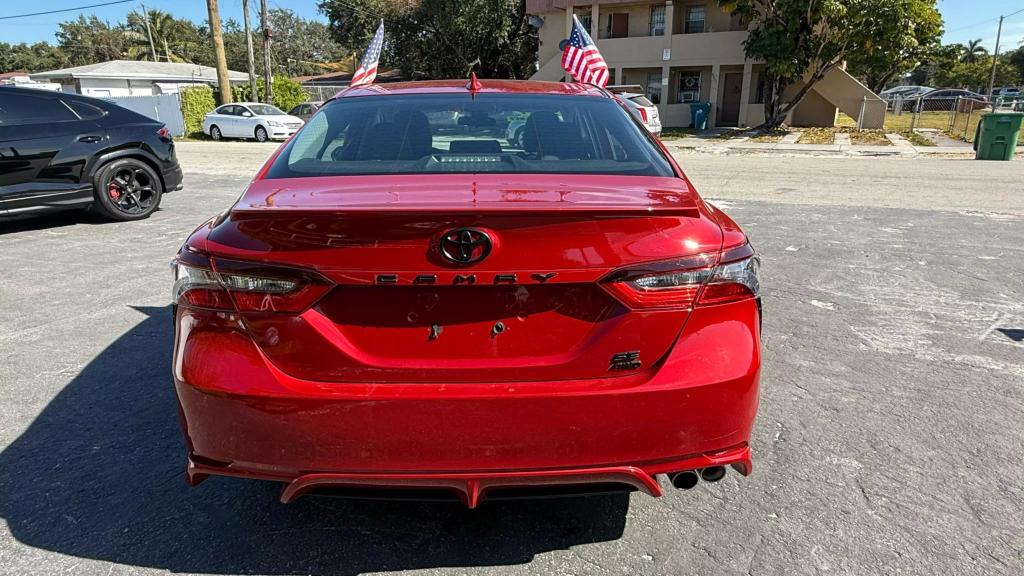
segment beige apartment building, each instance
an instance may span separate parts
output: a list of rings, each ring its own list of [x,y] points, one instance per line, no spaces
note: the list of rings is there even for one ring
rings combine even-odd
[[[610,68],[610,84],[640,85],[651,100],[657,104],[663,125],[667,127],[685,127],[691,124],[690,103],[702,101],[712,103],[708,126],[755,126],[764,121],[764,87],[761,77],[763,65],[746,58],[743,45],[748,33],[746,25],[737,17],[723,11],[715,0],[660,0],[641,2],[634,0],[609,0],[590,2],[567,0],[527,0],[527,13],[541,18],[539,59],[540,67],[531,79],[557,81],[566,76],[560,65],[559,42],[569,36],[573,12],[588,29]],[[791,112],[786,123],[795,126],[833,126],[839,109],[855,119],[863,115],[864,128],[880,128],[884,119],[885,103],[844,70],[834,69],[810,91],[804,101]]]

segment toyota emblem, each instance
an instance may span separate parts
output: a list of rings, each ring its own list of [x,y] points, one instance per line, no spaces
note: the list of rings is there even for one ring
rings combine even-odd
[[[458,228],[447,231],[443,234],[440,241],[440,252],[445,259],[458,264],[470,264],[478,262],[488,256],[492,248],[491,238],[483,231],[473,228]]]

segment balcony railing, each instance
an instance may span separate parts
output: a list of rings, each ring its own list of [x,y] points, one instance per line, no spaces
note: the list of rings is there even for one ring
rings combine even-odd
[[[743,64],[745,57],[743,43],[748,36],[748,31],[723,31],[672,35],[670,44],[664,36],[641,36],[598,40],[598,46],[605,60],[614,67],[618,66],[642,65],[649,66],[664,62],[664,49],[671,47],[668,62],[675,66],[718,64]]]

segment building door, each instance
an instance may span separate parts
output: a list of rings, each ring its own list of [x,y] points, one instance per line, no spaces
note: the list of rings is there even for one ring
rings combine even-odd
[[[608,38],[623,38],[628,36],[628,23],[629,13],[615,13],[609,14],[608,23]]]
[[[726,73],[724,76],[721,112],[718,119],[717,124],[721,126],[737,126],[739,122],[739,113],[742,95],[742,73]]]

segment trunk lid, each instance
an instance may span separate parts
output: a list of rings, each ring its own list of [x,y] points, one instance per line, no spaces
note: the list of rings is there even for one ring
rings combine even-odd
[[[310,309],[299,316],[267,313],[244,313],[247,328],[268,359],[295,377],[324,381],[393,382],[493,382],[595,378],[631,374],[654,365],[670,348],[688,316],[688,310],[629,310],[600,285],[612,270],[635,264],[719,250],[722,236],[718,225],[706,217],[699,200],[683,179],[653,177],[573,176],[569,186],[566,178],[539,175],[455,174],[256,180],[225,220],[210,232],[205,249],[215,256],[313,268],[336,285]],[[490,251],[472,247],[471,262],[457,262],[444,255],[441,238],[467,230],[490,238]]]

